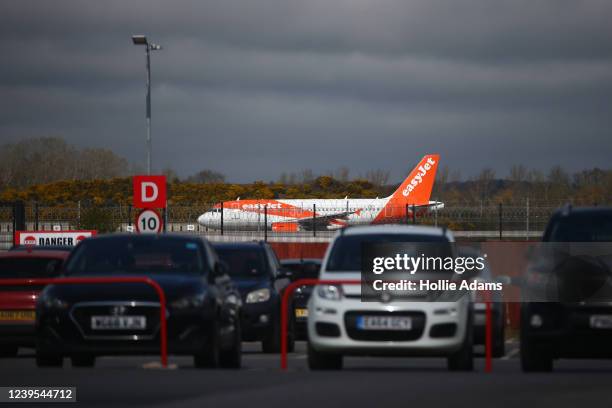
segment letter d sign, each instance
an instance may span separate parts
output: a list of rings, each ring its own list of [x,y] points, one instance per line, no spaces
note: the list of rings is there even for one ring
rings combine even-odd
[[[133,176],[133,204],[135,208],[165,208],[167,199],[166,190],[166,177],[162,175],[160,176]]]

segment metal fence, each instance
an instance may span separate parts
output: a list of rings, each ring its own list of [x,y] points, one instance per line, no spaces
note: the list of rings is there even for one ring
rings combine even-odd
[[[374,209],[345,207],[320,211],[315,208],[277,209],[261,208],[248,213],[219,213],[215,225],[202,225],[197,222],[199,216],[212,209],[212,205],[195,206],[171,206],[164,212],[166,231],[203,235],[215,240],[245,240],[258,239],[292,241],[327,241],[339,229],[347,223],[396,223],[440,226],[454,230],[457,237],[479,239],[538,239],[556,207],[534,206],[481,205],[477,206],[448,206],[440,210],[425,211],[408,207],[387,208],[381,212]],[[132,232],[137,211],[129,206],[51,206],[34,203],[25,203],[25,228],[29,230],[50,230],[94,229],[104,232]],[[0,203],[0,249],[10,247],[13,238],[14,220],[14,210],[11,205]],[[329,213],[344,214],[336,219],[320,220]],[[300,222],[291,230],[276,227],[285,227],[298,218]]]

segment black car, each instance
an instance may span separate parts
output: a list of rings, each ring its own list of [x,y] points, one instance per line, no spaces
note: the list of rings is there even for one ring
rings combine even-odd
[[[306,285],[296,288],[293,294],[293,300],[295,319],[295,335],[296,339],[307,339],[307,334],[308,302],[313,289],[313,285]],[[317,279],[320,271],[322,260],[315,258],[305,258],[303,259],[287,259],[281,260],[281,265],[286,269],[291,271],[291,280],[294,281],[301,279]]]
[[[290,273],[282,268],[275,253],[269,245],[264,242],[241,242],[239,243],[215,243],[214,247],[222,261],[228,265],[229,274],[241,293],[243,302],[241,319],[242,337],[244,341],[261,341],[264,353],[276,353],[280,351],[280,321],[281,297],[284,290],[290,282]],[[292,351],[294,347],[293,322],[293,307],[290,306],[288,333],[288,350]]]
[[[568,206],[553,215],[546,228],[541,246],[530,257],[530,266],[523,280],[522,294],[525,300],[521,306],[521,364],[524,371],[552,371],[555,358],[612,358],[612,293],[610,265],[612,234],[612,208],[584,208],[574,209]]]
[[[207,241],[192,237],[165,235],[109,235],[87,239],[78,245],[64,264],[63,275],[69,277],[98,277],[147,276],[157,282],[164,290],[167,300],[168,353],[193,356],[196,367],[225,367],[238,368],[241,362],[240,319],[240,297],[226,272],[226,267],[218,258],[213,248]],[[36,318],[37,340],[36,361],[39,366],[61,366],[64,357],[71,357],[73,366],[94,366],[96,356],[107,355],[158,354],[160,341],[159,300],[154,289],[145,284],[136,283],[119,284],[65,284],[47,286],[38,299]]]

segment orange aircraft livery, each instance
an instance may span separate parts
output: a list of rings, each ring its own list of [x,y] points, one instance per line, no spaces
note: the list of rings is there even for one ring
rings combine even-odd
[[[392,195],[384,198],[366,199],[353,198],[337,199],[252,199],[229,201],[217,204],[209,211],[198,217],[198,224],[213,229],[225,228],[245,231],[266,229],[274,231],[288,231],[292,232],[316,229],[321,230],[330,230],[342,228],[350,225],[391,223],[411,217],[413,211],[439,210],[445,207],[443,203],[430,200],[439,161],[439,154],[425,155]]]

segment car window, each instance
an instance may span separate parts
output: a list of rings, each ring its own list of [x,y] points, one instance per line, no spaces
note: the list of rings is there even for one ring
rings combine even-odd
[[[347,235],[339,237],[335,242],[330,254],[325,270],[329,272],[354,271],[361,271],[361,247],[364,242],[372,243],[399,242],[444,242],[449,243],[449,254],[451,251],[450,244],[445,236],[439,235],[391,234],[365,234],[361,235]]]
[[[229,274],[231,277],[254,278],[266,276],[271,272],[268,269],[264,251],[258,247],[220,247],[216,249],[219,258],[229,266]]]
[[[5,258],[0,258],[0,279],[5,278],[44,278],[55,277],[59,275],[62,260],[57,258],[30,258],[20,257],[12,258],[9,257]]]
[[[78,247],[68,261],[66,267],[67,274],[139,274],[143,275],[160,273],[193,274],[205,274],[208,270],[205,255],[196,241],[177,239],[132,239],[118,238],[116,239],[103,239],[84,242]]]

